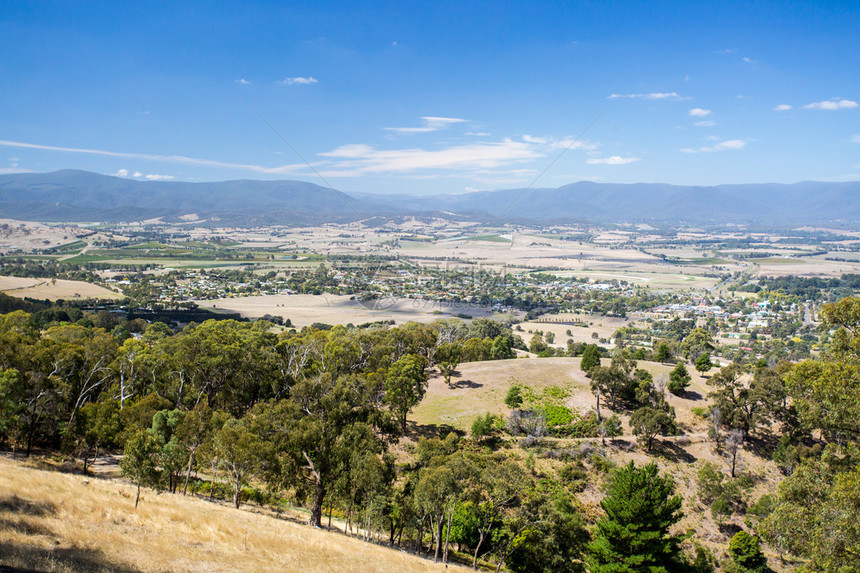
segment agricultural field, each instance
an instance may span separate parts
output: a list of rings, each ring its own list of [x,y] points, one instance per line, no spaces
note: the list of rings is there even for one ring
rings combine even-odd
[[[122,294],[99,285],[86,282],[60,279],[35,279],[15,277],[0,276],[0,292],[11,296],[50,300],[89,299],[120,299],[125,298]]]
[[[250,296],[196,301],[200,308],[235,312],[246,318],[258,318],[267,314],[287,318],[297,327],[309,326],[314,323],[333,324],[360,324],[383,321],[394,321],[397,325],[409,322],[429,322],[442,318],[450,318],[466,313],[473,317],[492,317],[496,315],[492,310],[464,305],[449,305],[431,300],[411,299],[387,299],[360,301],[349,295],[296,295],[272,295]]]

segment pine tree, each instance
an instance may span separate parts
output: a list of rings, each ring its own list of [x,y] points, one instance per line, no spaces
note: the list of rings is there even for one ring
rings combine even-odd
[[[606,496],[600,503],[606,515],[597,522],[594,532],[594,540],[589,545],[590,572],[595,573],[614,573],[639,572],[662,573],[685,570],[686,565],[679,547],[681,536],[669,534],[669,528],[682,517],[680,496],[673,495],[675,489],[672,479],[659,476],[656,465],[650,464],[638,469],[631,460],[629,465],[622,467],[615,473]]]

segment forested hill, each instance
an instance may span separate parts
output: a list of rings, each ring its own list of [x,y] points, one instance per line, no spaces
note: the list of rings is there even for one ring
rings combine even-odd
[[[237,224],[314,223],[367,218],[372,216],[427,215],[499,222],[523,220],[543,221],[648,222],[737,223],[771,225],[828,223],[852,226],[860,219],[860,182],[804,182],[791,185],[769,184],[727,185],[708,187],[678,186],[663,184],[622,184],[579,182],[556,188],[495,190],[419,197],[405,195],[352,195],[308,182],[243,180],[201,183],[136,180],[73,170],[0,176],[0,217],[42,221],[124,221],[195,214]]]

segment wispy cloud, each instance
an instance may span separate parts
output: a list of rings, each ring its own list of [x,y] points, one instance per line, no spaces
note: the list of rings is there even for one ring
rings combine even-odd
[[[572,137],[559,138],[524,136],[518,139],[505,138],[499,141],[479,141],[431,148],[381,149],[365,144],[342,145],[330,151],[318,154],[320,159],[312,163],[313,169],[325,176],[338,177],[353,177],[383,173],[408,175],[413,178],[424,177],[449,177],[467,172],[476,178],[488,181],[494,178],[522,178],[534,175],[535,169],[520,165],[525,162],[539,160],[557,153],[561,149],[593,150],[598,146],[590,142],[576,140]],[[306,164],[290,164],[278,166],[267,166],[226,162],[175,155],[165,155],[130,153],[96,149],[54,146],[4,140],[0,140],[0,146],[92,155],[134,160],[140,160],[249,171],[262,174],[277,175],[297,174],[308,175],[311,171]],[[113,175],[153,180],[165,180],[173,177],[168,175],[148,174],[123,168]],[[629,161],[625,158],[609,159],[607,164],[619,164],[612,161]]]
[[[623,165],[639,161],[642,158],[634,157],[611,156],[606,158],[591,158],[587,159],[586,163],[596,165]]]
[[[758,63],[758,61],[752,58],[746,57],[742,57],[742,61],[745,63],[753,65]]]
[[[560,148],[585,149],[593,148],[593,144],[575,141],[569,138],[561,140],[528,136],[518,140],[507,138],[497,142],[487,142],[457,145],[435,150],[415,148],[398,150],[385,150],[362,144],[345,145],[320,155],[333,160],[322,175],[344,177],[383,173],[410,173],[425,170],[453,170],[479,172],[496,169],[527,161],[539,159]]]
[[[464,119],[444,117],[426,116],[421,118],[423,125],[418,127],[389,127],[383,128],[387,131],[403,134],[434,132],[445,128],[453,124],[462,123],[468,121]]]
[[[318,80],[311,76],[307,77],[287,77],[282,80],[276,82],[283,85],[303,85],[314,84],[318,83]]]
[[[608,99],[628,98],[633,99],[658,100],[681,101],[690,99],[690,97],[682,96],[675,92],[664,93],[662,92],[655,92],[651,93],[623,94],[611,94]]]
[[[860,135],[854,135],[851,140],[852,143],[860,143]]]
[[[192,165],[253,171],[260,173],[287,173],[301,170],[306,167],[301,164],[288,165],[277,167],[266,167],[258,165],[233,163],[175,155],[166,155],[131,153],[83,148],[75,148],[45,145],[4,140],[0,140],[0,146],[9,147],[97,155],[111,157],[186,164]]]
[[[688,111],[690,116],[697,117],[705,117],[711,115],[712,111],[700,108],[694,108]]]
[[[794,106],[787,104],[782,104],[775,106],[772,111],[788,111],[794,108],[792,107]]]
[[[10,174],[29,173],[33,171],[31,170],[18,168],[13,166],[8,168],[0,168],[0,174]]]
[[[833,111],[838,110],[857,108],[859,104],[852,100],[836,98],[818,102],[814,102],[803,106],[804,109],[812,109]]]
[[[700,127],[712,127],[717,125],[717,122],[712,120],[706,120],[704,121],[695,122],[693,126]]]
[[[736,139],[728,140],[722,141],[710,146],[704,146],[697,148],[683,148],[679,150],[684,153],[695,153],[712,152],[734,150],[739,150],[744,148],[747,144],[746,140]]]
[[[249,85],[250,83],[251,82],[243,78],[239,78],[239,79],[234,80],[234,83],[241,85]]]
[[[471,132],[465,132],[464,135],[471,136],[477,136],[484,137],[492,135],[488,132],[473,132],[469,131]]]
[[[174,179],[174,176],[170,175],[156,174],[148,174],[144,177],[148,180],[157,181]]]

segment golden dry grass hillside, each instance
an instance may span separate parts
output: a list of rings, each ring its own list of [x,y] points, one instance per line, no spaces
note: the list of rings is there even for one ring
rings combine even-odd
[[[134,510],[134,487],[117,480],[106,480],[34,468],[17,461],[0,458],[0,565],[17,569],[59,572],[97,571],[126,572],[258,572],[262,571],[341,572],[400,572],[443,571],[446,567],[409,554],[335,533],[314,529],[285,519],[248,510],[240,510],[196,498],[145,491],[138,509]]]

